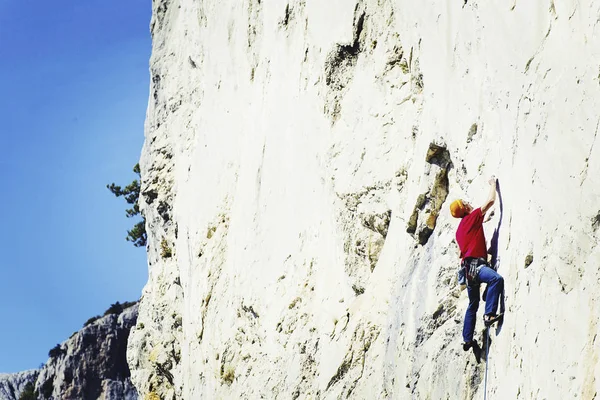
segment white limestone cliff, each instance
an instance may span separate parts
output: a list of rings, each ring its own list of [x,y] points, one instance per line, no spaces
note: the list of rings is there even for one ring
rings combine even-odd
[[[499,272],[505,277],[507,314],[502,333],[494,338],[489,358],[488,393],[489,399],[594,399],[599,388],[598,337],[600,148],[595,143],[600,121],[600,3],[589,1],[436,1],[425,3],[403,0],[264,1],[154,0],[152,23],[151,89],[142,160],[142,208],[147,219],[149,279],[143,293],[137,327],[132,330],[127,353],[133,382],[145,399],[409,399],[467,399],[483,397],[484,366],[460,348],[463,315],[468,301],[457,285],[458,250],[453,236],[458,223],[448,212],[449,201],[459,196],[480,204],[487,194],[487,181],[492,173],[498,177],[502,198],[485,230],[489,240],[498,226]]]

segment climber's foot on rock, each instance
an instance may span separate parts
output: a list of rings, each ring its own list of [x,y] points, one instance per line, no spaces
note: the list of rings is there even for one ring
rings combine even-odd
[[[487,327],[489,327],[496,322],[500,320],[503,316],[503,314],[497,314],[499,315],[491,314],[486,314],[488,315],[484,315],[484,325]]]

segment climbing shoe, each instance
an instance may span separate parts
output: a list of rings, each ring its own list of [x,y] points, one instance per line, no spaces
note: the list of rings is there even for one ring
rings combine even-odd
[[[471,341],[463,343],[463,350],[466,351],[470,350],[472,347],[477,346],[477,341],[475,340],[471,340]]]
[[[497,314],[499,315],[491,314],[487,314],[489,315],[484,315],[484,323],[485,327],[489,327],[502,318],[503,314]]]

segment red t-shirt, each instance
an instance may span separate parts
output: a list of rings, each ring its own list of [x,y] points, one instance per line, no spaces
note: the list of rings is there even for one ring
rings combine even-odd
[[[487,250],[483,227],[483,215],[480,208],[477,208],[467,215],[463,217],[458,227],[456,234],[456,240],[459,246],[461,253],[461,259],[468,257],[482,258],[487,259]]]

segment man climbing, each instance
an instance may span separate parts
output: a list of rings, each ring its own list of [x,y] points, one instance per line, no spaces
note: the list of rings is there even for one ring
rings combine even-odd
[[[453,217],[462,219],[456,233],[456,240],[460,249],[461,267],[459,274],[459,283],[466,283],[469,300],[469,304],[466,311],[463,329],[463,349],[466,351],[478,344],[473,338],[476,321],[476,315],[479,305],[480,283],[487,283],[487,289],[484,323],[487,328],[503,316],[497,314],[499,299],[503,292],[504,280],[495,270],[490,267],[487,261],[487,250],[483,227],[484,217],[486,213],[494,203],[496,198],[496,178],[492,177],[489,181],[490,187],[490,192],[486,201],[481,207],[474,210],[470,204],[459,199],[451,203],[450,210]]]

